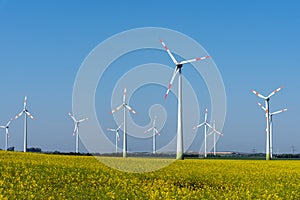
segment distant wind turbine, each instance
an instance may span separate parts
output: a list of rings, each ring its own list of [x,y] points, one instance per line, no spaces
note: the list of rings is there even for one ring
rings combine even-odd
[[[123,103],[114,109],[112,110],[111,114],[112,114],[121,109],[122,107],[123,109],[124,114],[124,118],[123,125],[124,123],[123,136],[123,158],[127,157],[126,156],[127,150],[127,141],[126,124],[127,126],[126,117],[126,110],[128,110],[134,114],[136,114],[136,113],[126,102],[126,88],[124,88],[123,101]]]
[[[212,131],[208,134],[208,136],[212,134],[213,134],[214,142],[213,140],[214,146],[214,156],[216,156],[216,134],[221,135],[219,136],[223,136],[224,135],[220,132],[219,132],[216,130],[215,121],[213,123],[213,127]]]
[[[23,151],[26,152],[27,150],[27,117],[28,115],[31,119],[35,119],[34,118],[29,112],[26,107],[27,105],[27,97],[25,96],[24,100],[23,109],[20,113],[15,116],[15,120],[16,119],[23,115],[24,113],[24,146]]]
[[[153,154],[157,153],[156,152],[156,135],[160,135],[160,134],[155,125],[156,125],[156,121],[157,117],[155,116],[152,127],[145,131],[145,133],[150,132],[152,129],[153,133],[152,131],[153,143],[153,149],[152,147],[153,151]]]
[[[115,132],[115,138],[116,136],[115,141],[115,149],[116,147],[115,152],[118,153],[118,141],[120,140],[119,131],[121,127],[123,124],[124,123],[121,123],[118,128],[114,129],[109,128],[106,130],[110,131]]]
[[[9,149],[8,148],[8,144],[9,130],[9,126],[11,122],[12,118],[11,120],[9,120],[5,126],[0,126],[0,128],[5,129],[5,134],[6,138],[5,145],[5,150]]]
[[[210,56],[206,56],[199,58],[192,59],[179,62],[177,62],[177,61],[163,41],[161,39],[161,43],[169,55],[176,66],[174,71],[165,96],[165,100],[166,99],[171,88],[174,80],[177,74],[179,73],[178,80],[178,113],[177,132],[177,146],[176,159],[183,159],[183,150],[184,152],[183,143],[183,129],[182,110],[182,77],[181,68],[182,68],[184,64],[191,63],[193,62],[210,58]]]
[[[273,119],[272,121],[273,115],[279,114],[283,112],[287,111],[287,109],[283,109],[275,112],[273,112],[269,114],[270,122],[270,156],[271,160],[273,156]],[[266,111],[266,108],[260,103],[258,103],[259,106],[265,111]]]
[[[267,125],[266,144],[266,160],[270,160],[270,120],[269,103],[270,97],[274,95],[282,89],[284,87],[281,87],[275,90],[266,97],[257,92],[253,90],[250,91],[260,98],[264,99],[265,101],[265,109],[266,115],[265,113]]]
[[[193,128],[194,130],[202,126],[204,126],[204,131],[205,129],[204,134],[204,156],[206,159],[207,155],[207,127],[208,127],[214,130],[214,129],[207,121],[208,109],[206,108],[205,116],[204,121],[204,122],[198,125]]]
[[[76,140],[75,149],[75,153],[78,153],[79,151],[79,125],[80,123],[85,121],[89,119],[87,118],[83,118],[85,119],[78,120],[70,113],[67,114],[70,116],[74,123],[74,127],[73,136],[75,136]]]

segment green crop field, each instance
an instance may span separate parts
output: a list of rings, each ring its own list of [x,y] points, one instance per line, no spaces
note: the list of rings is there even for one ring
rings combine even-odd
[[[166,167],[153,172],[143,173],[128,173],[109,168],[91,156],[67,156],[24,153],[8,152],[0,151],[0,199],[219,199],[300,199],[300,161],[273,161],[253,160],[249,161],[245,160],[206,160],[202,159],[177,161],[172,163]],[[155,159],[137,158],[128,158],[126,159],[136,160],[140,163],[145,162],[155,162]],[[120,158],[113,158],[110,162],[118,162],[118,165],[127,164]]]

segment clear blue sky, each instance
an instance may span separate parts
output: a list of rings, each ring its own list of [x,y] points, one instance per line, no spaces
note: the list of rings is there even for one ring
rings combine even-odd
[[[0,0],[0,67],[1,71],[0,86],[1,95],[0,104],[0,123],[5,124],[8,119],[21,111],[24,95],[28,95],[28,109],[37,119],[33,121],[29,120],[28,145],[48,150],[74,151],[74,140],[72,136],[73,124],[67,115],[72,108],[72,91],[77,72],[84,59],[94,47],[109,37],[120,32],[134,28],[154,26],[172,29],[186,34],[202,45],[213,58],[218,67],[223,79],[227,95],[227,117],[223,131],[224,137],[219,140],[218,150],[250,152],[253,147],[260,152],[265,152],[265,124],[264,115],[257,105],[260,100],[249,92],[253,88],[266,95],[280,86],[285,86],[271,101],[271,111],[287,107],[288,112],[274,117],[274,152],[290,152],[291,146],[296,146],[296,150],[300,153],[300,133],[298,128],[300,108],[299,81],[300,24],[299,1],[294,0],[286,1],[191,1],[187,3],[180,1],[46,1]],[[16,120],[11,125],[10,146],[15,146],[17,150],[22,150],[23,132],[23,120]],[[203,138],[199,136],[191,149],[197,151]],[[164,132],[174,132],[177,128],[169,123]],[[4,131],[1,129],[0,148],[4,148]],[[149,120],[146,115],[141,115],[138,120],[145,121]],[[107,127],[115,126],[108,118]],[[171,65],[170,60],[164,60],[162,63]],[[170,78],[166,76],[166,87]],[[149,151],[151,151],[151,143],[149,139]]]

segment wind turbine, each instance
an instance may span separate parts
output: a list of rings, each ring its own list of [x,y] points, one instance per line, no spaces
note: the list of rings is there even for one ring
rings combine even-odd
[[[214,142],[213,140],[214,144],[214,156],[216,156],[216,134],[220,134],[218,135],[222,136],[224,135],[216,130],[215,121],[213,122],[213,126],[212,131],[207,135],[210,136],[211,134],[215,134],[213,136],[214,138]]]
[[[214,129],[207,121],[208,110],[206,107],[205,117],[204,122],[198,125],[193,128],[194,130],[202,126],[204,126],[204,131],[205,129],[204,136],[204,156],[206,159],[207,155],[207,127],[208,127],[214,130]]]
[[[210,58],[210,56],[206,56],[199,58],[192,59],[179,62],[174,57],[171,52],[162,40],[160,40],[161,43],[169,55],[176,66],[170,81],[167,91],[165,95],[165,99],[166,99],[171,88],[174,80],[177,74],[179,74],[178,79],[178,113],[177,132],[177,146],[176,159],[183,159],[183,131],[182,112],[182,77],[181,68],[182,68],[184,64],[191,63],[193,62]]]
[[[70,116],[74,123],[74,127],[73,136],[77,137],[76,138],[75,151],[75,153],[78,153],[79,151],[79,125],[80,123],[85,121],[89,119],[87,118],[83,118],[85,119],[78,120],[70,113],[67,114]]]
[[[127,106],[126,99],[126,88],[124,88],[123,101],[123,103],[119,106],[112,110],[111,113],[112,114],[121,109],[122,107],[123,109],[124,114],[124,118],[123,125],[124,123],[123,136],[123,158],[127,157],[126,156],[127,150],[127,140],[126,125],[127,125],[126,122],[126,109],[127,109],[134,114],[136,114],[136,113],[128,104]]]
[[[266,115],[265,113],[267,125],[266,144],[266,160],[270,160],[270,121],[269,102],[271,96],[272,96],[281,90],[284,87],[281,87],[275,90],[266,97],[257,92],[253,90],[250,91],[260,98],[264,99],[265,101],[265,109]]]
[[[160,134],[155,125],[156,125],[156,119],[157,117],[155,116],[152,127],[145,131],[145,133],[146,133],[152,130],[153,132],[152,136],[153,138],[153,154],[157,153],[156,152],[156,135],[160,135]]]
[[[283,112],[287,111],[287,109],[283,109],[275,112],[273,112],[269,114],[270,124],[270,157],[272,160],[273,154],[273,138],[272,140],[273,136],[273,119],[272,121],[273,115],[279,114]],[[260,103],[258,103],[259,106],[265,111],[266,111],[265,107]]]
[[[11,122],[12,118],[11,120],[9,120],[5,126],[0,126],[0,128],[1,128],[5,129],[6,133],[5,131],[6,136],[5,149],[6,151],[8,148],[8,144],[9,130],[9,126]]]
[[[118,141],[120,140],[119,131],[121,127],[123,124],[122,122],[119,127],[115,129],[108,128],[107,130],[110,131],[115,132],[116,137],[115,142],[116,153],[118,153]]]
[[[20,113],[15,116],[15,120],[16,119],[23,115],[24,113],[24,147],[23,151],[26,152],[27,150],[27,117],[28,115],[31,119],[35,119],[34,118],[28,111],[26,107],[27,105],[27,97],[25,96],[24,100],[23,109]]]

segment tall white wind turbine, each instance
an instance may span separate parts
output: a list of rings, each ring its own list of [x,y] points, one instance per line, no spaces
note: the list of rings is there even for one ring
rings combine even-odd
[[[207,155],[207,127],[208,127],[214,130],[214,129],[207,121],[208,109],[206,108],[205,116],[204,121],[204,122],[198,125],[193,128],[194,130],[202,126],[204,126],[204,131],[205,129],[204,134],[204,156],[206,159]]]
[[[8,144],[9,130],[9,126],[11,122],[12,119],[8,121],[6,125],[2,126],[0,126],[0,128],[5,129],[5,135],[6,139],[5,144],[5,150],[9,149],[8,148]]]
[[[35,119],[34,118],[28,111],[26,107],[27,105],[27,97],[25,96],[23,105],[23,109],[20,113],[15,116],[15,120],[16,119],[23,115],[24,113],[24,146],[23,151],[26,152],[27,150],[27,117],[28,115],[31,119]]]
[[[221,135],[219,136],[223,136],[223,134],[222,133],[217,131],[216,129],[215,120],[213,123],[213,129],[212,130],[208,135],[209,137],[212,133],[213,134],[213,138],[214,148],[214,156],[216,156],[216,134]]]
[[[153,145],[153,154],[157,153],[156,152],[156,135],[160,135],[160,134],[155,125],[156,125],[156,121],[157,117],[155,116],[152,127],[145,131],[145,133],[150,132],[152,130],[153,143],[152,147]]]
[[[112,114],[121,109],[122,107],[123,109],[124,114],[124,118],[123,125],[124,123],[123,136],[123,158],[127,157],[126,156],[127,150],[127,140],[126,125],[127,127],[126,120],[126,110],[128,110],[134,114],[136,114],[136,113],[126,102],[126,88],[124,88],[123,101],[123,103],[119,106],[112,110],[111,114]]]
[[[75,153],[78,153],[79,151],[79,125],[80,123],[85,121],[89,119],[87,118],[83,118],[85,119],[78,120],[70,113],[67,114],[70,116],[74,123],[74,127],[73,136],[75,136],[76,140],[75,145]]]
[[[272,160],[273,154],[273,115],[279,114],[283,112],[287,111],[287,109],[283,109],[275,112],[273,112],[269,114],[270,124],[270,157]],[[259,106],[265,111],[266,111],[265,107],[260,103],[258,103]]]
[[[266,131],[267,129],[266,138],[266,160],[270,160],[270,121],[269,102],[271,96],[272,96],[281,90],[284,87],[281,87],[275,90],[266,97],[257,92],[253,90],[250,91],[260,98],[264,99],[265,101],[265,109],[266,115],[265,113],[267,125]]]
[[[179,74],[178,79],[178,113],[177,132],[177,146],[176,159],[183,159],[183,134],[183,130],[182,111],[182,75],[181,68],[182,68],[184,64],[191,63],[193,62],[210,58],[210,56],[206,56],[199,58],[192,59],[179,62],[174,57],[171,52],[162,40],[160,40],[163,46],[169,55],[176,66],[172,76],[166,93],[165,98],[166,99],[171,88],[174,80],[177,74]]]
[[[122,122],[118,127],[119,128],[113,129],[109,128],[106,130],[110,131],[115,132],[115,152],[118,153],[118,141],[120,140],[119,131],[121,127],[123,124]]]

